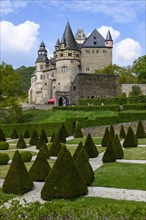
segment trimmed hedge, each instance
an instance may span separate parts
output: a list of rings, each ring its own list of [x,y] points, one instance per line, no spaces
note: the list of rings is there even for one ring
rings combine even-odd
[[[7,150],[9,147],[9,143],[4,141],[1,141],[0,144],[0,150]]]
[[[0,153],[0,165],[6,165],[8,163],[9,159],[9,158],[8,154],[4,153]]]
[[[2,129],[0,127],[0,141],[6,141],[5,135]]]
[[[23,162],[30,162],[32,158],[32,153],[29,151],[21,151],[20,154],[22,158]]]

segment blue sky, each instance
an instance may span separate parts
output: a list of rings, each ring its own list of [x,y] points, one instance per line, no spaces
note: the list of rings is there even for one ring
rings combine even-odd
[[[114,42],[113,57],[113,63],[122,66],[127,66],[132,64],[135,59],[146,54],[145,47],[146,49],[146,17],[145,19],[146,4],[146,0],[0,0],[1,20],[0,26],[1,48],[1,62],[4,61],[5,63],[12,64],[15,69],[23,65],[26,66],[33,66],[37,57],[37,51],[42,40],[43,40],[48,51],[48,58],[53,56],[53,52],[55,44],[58,38],[61,38],[67,21],[69,21],[73,32],[75,34],[78,28],[82,28],[87,36],[96,28],[105,38],[106,32],[110,29]]]

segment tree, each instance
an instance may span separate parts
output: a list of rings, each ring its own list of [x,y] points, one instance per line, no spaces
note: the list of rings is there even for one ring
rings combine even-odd
[[[90,134],[90,132],[87,137],[85,142],[84,147],[86,150],[88,154],[89,158],[94,158],[98,156],[98,151],[96,147]]]
[[[47,146],[45,141],[43,141],[43,143],[40,149],[40,151],[42,151],[48,160],[50,157],[50,153]]]
[[[129,96],[137,96],[142,95],[142,92],[139,85],[134,85],[133,87],[132,85],[132,89],[129,93]]]
[[[15,128],[14,128],[11,135],[11,139],[18,139],[19,137],[19,136]]]
[[[114,150],[112,146],[112,144],[110,145],[108,145],[105,151],[102,159],[103,163],[114,162],[116,161],[116,156]]]
[[[66,134],[64,128],[61,126],[58,133],[58,140],[62,143],[66,143]]]
[[[139,81],[143,83],[146,83],[146,55],[145,55],[143,56],[142,56],[137,59],[133,62],[132,70],[134,74],[138,77]]]
[[[29,142],[30,145],[35,145],[36,147],[38,140],[38,135],[35,130],[33,130],[32,135]]]
[[[0,127],[0,143],[2,141],[6,141],[5,135],[2,129]]]
[[[83,143],[80,141],[73,155],[73,158],[75,161],[81,149],[84,148]],[[89,160],[89,155],[88,158]]]
[[[110,127],[109,135],[108,144],[109,145],[111,145],[113,141],[115,134],[114,128],[112,124]]]
[[[50,152],[50,156],[57,156],[62,147],[60,141],[59,143],[58,137],[55,137],[52,144],[51,143]]]
[[[27,129],[26,129],[24,134],[24,138],[30,138],[30,135]]]
[[[22,109],[18,102],[18,98],[21,93],[20,79],[19,76],[14,70],[11,66],[4,63],[0,64],[0,80],[1,84],[0,89],[0,103],[1,101],[0,110],[1,119],[0,117],[0,123],[12,123],[19,122],[21,118],[22,114]]]
[[[125,139],[126,135],[126,133],[123,125],[121,125],[120,132],[119,136],[121,136],[119,137]]]
[[[17,143],[16,148],[22,149],[26,148],[26,144],[24,140],[22,135],[21,134]]]
[[[136,133],[137,138],[142,138],[146,137],[146,136],[143,124],[141,120],[139,120],[137,128]]]
[[[129,147],[137,147],[138,143],[138,140],[135,134],[134,133],[133,129],[130,127],[129,126],[128,131],[126,137],[123,143],[123,146],[124,148]]]
[[[113,141],[112,146],[113,147],[116,158],[117,159],[122,159],[124,155],[123,149],[120,142],[118,135],[116,134]]]
[[[46,143],[48,143],[48,139],[44,129],[42,129],[41,132],[40,139],[45,140]]]
[[[53,131],[50,141],[52,143],[55,137],[55,133]]]
[[[106,147],[108,145],[109,135],[109,129],[106,127],[103,138],[102,137],[102,142],[101,143],[103,147]]]
[[[83,135],[80,125],[80,123],[78,122],[76,122],[76,127],[74,135],[75,138],[79,138],[84,136]]]

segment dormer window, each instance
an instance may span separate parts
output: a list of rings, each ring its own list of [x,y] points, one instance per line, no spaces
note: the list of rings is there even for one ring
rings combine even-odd
[[[93,44],[96,45],[98,43],[95,41],[93,41]]]

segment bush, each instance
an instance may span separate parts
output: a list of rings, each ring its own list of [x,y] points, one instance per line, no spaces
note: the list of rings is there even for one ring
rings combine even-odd
[[[27,129],[26,129],[23,137],[26,138],[30,138],[30,135]]]
[[[48,143],[48,138],[47,137],[44,129],[42,129],[41,132],[40,139],[45,140],[46,143]]]
[[[42,151],[47,159],[51,158],[50,157],[50,151],[49,151],[47,146],[45,140],[44,140],[42,145],[40,149],[40,151]]]
[[[9,159],[9,158],[8,154],[4,153],[0,153],[0,165],[6,165],[8,163]]]
[[[114,162],[116,161],[116,156],[113,148],[112,145],[108,145],[105,151],[102,159],[103,163]]]
[[[119,135],[121,139],[122,138],[125,139],[126,135],[126,133],[124,129],[124,126],[122,124],[121,126]]]
[[[89,158],[94,158],[98,156],[98,151],[94,143],[90,134],[88,134],[88,135],[85,142],[84,147],[86,150],[88,154]]]
[[[82,141],[81,143],[80,141],[73,155],[73,158],[75,161],[81,149],[84,148]],[[89,155],[88,158],[89,160]],[[87,155],[88,155],[88,154],[87,153]]]
[[[146,135],[143,124],[141,120],[139,120],[137,128],[136,133],[137,138],[142,138],[146,137]]]
[[[0,150],[7,150],[9,147],[9,143],[5,142],[6,141],[1,141],[0,144]]]
[[[79,138],[83,137],[83,135],[79,122],[76,122],[76,129],[74,135],[75,138]]]
[[[11,136],[11,139],[18,139],[19,137],[17,132],[16,129],[13,129]]]
[[[22,135],[21,134],[17,143],[16,148],[21,149],[23,149],[27,147]]]
[[[106,127],[103,138],[102,139],[101,144],[104,148],[105,147],[108,145],[109,135],[109,129]]]
[[[51,169],[51,168],[48,162],[46,157],[43,152],[43,151],[40,150],[38,153],[38,154],[34,162],[29,171],[29,173],[31,177],[33,180],[34,181],[44,181],[46,178]]]
[[[50,141],[52,143],[55,137],[55,133],[53,131]]]
[[[2,141],[6,141],[5,135],[2,129],[0,127],[0,143]]]
[[[62,148],[55,163],[53,167],[49,173],[45,181],[43,188],[41,192],[41,198],[45,200],[49,200],[55,198],[73,199],[79,196],[87,194],[88,190],[85,182],[79,171],[74,163],[73,159],[69,151],[64,147],[62,147]]]
[[[41,149],[41,148],[43,144],[44,139],[43,141],[43,139],[39,138],[37,143],[36,146],[37,149]]]
[[[28,172],[20,155],[18,151],[16,151],[13,157],[11,165],[8,171],[4,181],[3,188],[4,192],[8,193],[17,194],[15,195],[20,195],[32,189],[33,187],[33,183],[31,178]]]
[[[115,133],[113,125],[110,126],[109,136],[108,145],[112,145],[113,140],[115,135]]]
[[[58,139],[58,137],[55,137],[52,144],[51,143],[50,152],[50,156],[58,156],[59,151],[60,151],[62,146],[61,145],[61,144]]]
[[[20,154],[22,158],[23,162],[30,162],[32,159],[32,153],[29,151],[21,151]]]
[[[116,159],[122,159],[124,155],[123,149],[120,142],[118,135],[116,134],[113,141],[112,146],[113,147]]]
[[[82,147],[75,161],[75,163],[79,170],[85,181],[88,186],[93,182],[94,178],[94,173],[92,168],[89,162],[89,158],[86,150],[84,150],[86,149]]]
[[[58,136],[58,140],[62,143],[66,143],[66,135],[65,131],[63,127],[62,126],[59,130]]]
[[[34,130],[33,130],[31,138],[29,144],[31,145],[35,145],[36,147],[38,140],[38,135],[36,131]]]
[[[133,129],[130,127],[129,126],[128,131],[126,137],[123,143],[123,146],[124,148],[129,147],[137,147],[138,143],[138,140],[135,134],[134,133]]]

